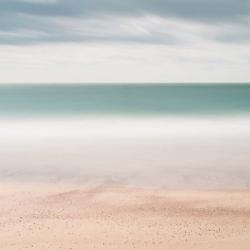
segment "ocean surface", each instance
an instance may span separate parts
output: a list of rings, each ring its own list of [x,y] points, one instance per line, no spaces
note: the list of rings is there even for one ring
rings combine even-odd
[[[250,114],[250,84],[223,84],[189,85],[185,84],[167,85],[141,85],[143,84],[131,85],[114,84],[106,85],[90,85],[68,84],[60,85],[0,85],[0,116],[37,116],[76,116],[83,117],[87,115],[116,115],[147,116],[192,115],[196,116],[201,115],[241,115]]]
[[[158,84],[152,85],[132,84],[128,85],[124,84],[81,85],[77,84],[25,85],[0,85],[0,181],[80,182],[84,184],[95,183],[119,183],[132,185],[177,187],[232,188],[250,188],[250,84],[180,84],[170,85]]]

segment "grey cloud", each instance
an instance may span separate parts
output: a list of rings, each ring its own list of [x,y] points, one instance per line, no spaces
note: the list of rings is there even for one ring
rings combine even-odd
[[[75,16],[90,15],[98,13],[115,13],[129,15],[136,15],[144,13],[150,13],[165,16],[176,16],[184,18],[207,20],[213,21],[239,19],[243,16],[249,16],[250,12],[250,5],[248,0],[153,0],[128,0],[124,1],[110,0],[59,0],[55,2],[31,2],[12,0],[0,0],[0,12],[18,13],[22,13],[36,15],[42,15],[47,16],[51,15],[64,16]]]
[[[81,19],[81,18],[66,20],[65,22],[54,17],[45,19],[41,17],[34,18],[32,15],[16,15],[16,19],[18,26],[13,23],[6,26],[1,26],[0,33],[0,44],[18,45],[27,45],[41,43],[75,42],[96,42],[109,43],[124,42],[129,43],[134,42],[138,43],[169,44],[177,44],[178,42],[176,38],[171,33],[163,32],[151,28],[141,31],[134,30],[132,26],[128,28],[126,23],[119,22],[119,18],[107,18]],[[67,23],[68,20],[70,24]],[[4,17],[0,17],[0,19]]]
[[[65,3],[62,1],[57,3],[57,2],[53,3],[41,2],[30,2],[10,0],[0,0],[0,12],[5,13],[12,14],[10,13],[23,14],[37,15],[48,16],[55,15],[62,16],[69,15],[67,16],[72,16],[76,15],[79,11],[78,12],[77,7],[75,11],[75,5],[72,5],[72,8],[70,8],[70,5],[65,2]]]
[[[147,36],[141,35],[140,37],[136,36],[123,34],[119,35],[99,34],[87,34],[71,31],[54,21],[66,18],[70,18],[82,20],[104,15],[113,16],[140,16],[148,14],[160,16],[164,18],[176,18],[198,22],[204,22],[210,24],[217,25],[223,23],[237,23],[243,26],[250,25],[244,21],[250,16],[250,5],[248,0],[149,0],[128,0],[124,1],[114,0],[60,0],[52,2],[44,1],[0,0],[0,43],[5,44],[23,44],[53,42],[64,42],[71,41],[76,42],[93,41],[114,42],[118,41],[156,43],[165,43],[169,44],[176,43],[177,39],[167,34],[164,35],[157,31],[153,32]],[[248,33],[238,39],[244,40]],[[226,35],[224,39],[218,38],[218,40],[227,41]],[[25,34],[28,31],[34,36]],[[16,31],[17,35],[9,34]]]
[[[250,31],[248,27],[236,26],[237,27],[232,27],[232,28],[223,32],[220,32],[216,37],[215,35],[215,39],[222,42],[233,43],[250,43]]]

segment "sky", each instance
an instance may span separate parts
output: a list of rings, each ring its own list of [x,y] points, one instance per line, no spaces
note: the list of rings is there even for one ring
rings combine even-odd
[[[0,0],[0,83],[104,83],[108,82],[121,83],[140,83],[219,82],[250,82],[250,0],[96,0]]]

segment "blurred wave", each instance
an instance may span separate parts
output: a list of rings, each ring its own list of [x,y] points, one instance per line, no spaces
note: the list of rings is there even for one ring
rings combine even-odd
[[[171,187],[228,187],[250,187],[250,116],[232,117],[163,117],[94,117],[90,116],[83,119],[54,118],[6,119],[0,119],[0,180],[56,182],[67,181],[84,183],[113,182],[135,185],[153,185]]]

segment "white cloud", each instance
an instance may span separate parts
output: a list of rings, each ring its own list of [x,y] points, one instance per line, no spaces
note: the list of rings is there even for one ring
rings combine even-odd
[[[63,82],[67,83],[72,82],[240,82],[250,82],[250,47],[248,43],[223,43],[213,37],[221,36],[230,31],[229,26],[217,26],[178,19],[168,19],[153,15],[146,15],[138,17],[123,17],[102,15],[94,18],[88,18],[83,21],[78,18],[67,18],[55,19],[51,16],[51,21],[64,28],[65,31],[85,37],[84,43],[75,42],[42,44],[21,46],[17,45],[13,46],[0,45],[0,83],[15,82],[49,82]],[[46,36],[45,32],[22,30],[21,33],[28,37],[39,36]],[[5,36],[6,32],[10,35],[10,31],[1,31],[0,36]],[[12,33],[11,36],[19,36],[19,33]]]
[[[187,46],[170,46],[146,44],[108,44],[104,45],[99,43],[73,44],[25,46],[6,46],[0,48],[0,82],[27,82],[31,83],[42,82],[63,82],[67,83],[74,82],[194,82],[229,82],[250,81],[249,64],[250,66],[250,48],[245,45],[223,45],[211,42]]]

